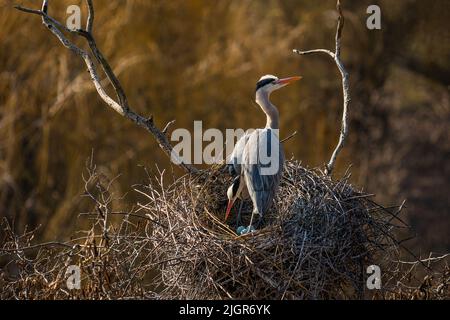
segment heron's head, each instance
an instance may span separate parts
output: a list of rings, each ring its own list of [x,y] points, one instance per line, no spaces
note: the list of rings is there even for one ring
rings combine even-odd
[[[266,75],[262,77],[261,77],[257,83],[256,86],[256,95],[263,93],[269,95],[274,91],[290,84],[301,79],[303,77],[297,76],[280,79],[275,76],[271,75]]]
[[[233,182],[227,191],[228,203],[228,204],[225,217],[225,222],[228,218],[230,213],[233,206],[235,202],[239,196],[242,190],[242,185],[240,182],[241,177],[239,176],[238,176],[234,178]]]

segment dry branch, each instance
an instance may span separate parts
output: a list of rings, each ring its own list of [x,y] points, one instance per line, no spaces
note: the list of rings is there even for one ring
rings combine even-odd
[[[198,170],[190,164],[186,163],[175,153],[166,133],[166,131],[161,131],[154,123],[153,116],[146,118],[136,113],[130,107],[126,95],[120,82],[114,73],[107,60],[98,48],[93,34],[94,14],[93,0],[86,0],[89,13],[85,30],[80,29],[76,30],[72,30],[66,27],[55,19],[48,15],[48,0],[43,0],[42,9],[38,10],[17,6],[15,8],[26,13],[38,15],[42,17],[42,22],[59,40],[64,46],[82,58],[87,67],[93,83],[99,95],[106,104],[118,113],[132,121],[139,126],[144,128],[154,136],[159,145],[169,158],[174,159],[177,164],[189,173],[198,173]],[[112,86],[117,96],[117,101],[108,95],[101,82],[94,62],[91,56],[92,55],[102,68]],[[91,53],[78,47],[65,36],[64,31],[85,38],[89,45]]]
[[[292,51],[300,55],[305,55],[319,53],[326,54],[334,60],[342,76],[343,98],[343,109],[341,129],[338,143],[329,161],[326,166],[326,174],[331,175],[334,168],[337,157],[344,145],[348,134],[348,108],[351,100],[350,96],[349,81],[349,75],[344,66],[340,58],[341,46],[341,38],[345,20],[341,8],[340,1],[338,0],[337,3],[337,10],[339,15],[337,29],[335,39],[335,52],[325,49],[317,49],[302,51],[295,49]]]

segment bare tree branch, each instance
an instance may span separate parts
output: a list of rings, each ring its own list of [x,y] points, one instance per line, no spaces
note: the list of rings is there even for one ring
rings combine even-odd
[[[87,2],[88,9],[89,13],[87,21],[86,29],[88,33],[92,34],[93,29],[94,17],[94,9],[93,5],[92,0],[86,0]]]
[[[419,263],[421,263],[437,261],[443,260],[450,256],[450,254],[446,254],[441,256],[435,257],[431,257],[431,253],[430,252],[430,257],[426,259],[419,260],[413,261],[404,261],[398,260],[397,262],[401,263],[402,264],[408,264],[415,265]]]
[[[94,19],[94,8],[92,0],[86,0],[89,13],[85,30],[80,29],[76,30],[69,29],[59,22],[48,15],[48,0],[43,0],[42,9],[38,10],[17,6],[15,8],[25,13],[34,14],[41,16],[42,22],[59,40],[64,46],[82,58],[88,69],[92,81],[99,95],[106,104],[118,113],[144,128],[153,135],[164,152],[178,165],[191,174],[198,173],[198,169],[182,160],[178,156],[173,150],[165,131],[161,131],[154,123],[153,116],[146,118],[136,113],[129,107],[126,95],[120,82],[114,73],[107,60],[100,51],[92,34]],[[103,69],[117,96],[118,102],[108,95],[101,82],[94,62],[89,52],[86,51],[77,46],[66,37],[63,32],[68,32],[85,38],[88,42],[92,54]]]
[[[280,143],[282,143],[286,142],[297,135],[297,131],[295,131],[287,137],[280,141]]]
[[[341,46],[341,38],[345,20],[341,8],[340,1],[338,0],[336,7],[339,15],[337,29],[335,39],[335,52],[324,49],[317,49],[305,51],[294,49],[293,52],[301,55],[305,55],[319,53],[324,53],[331,57],[335,62],[342,76],[343,98],[343,108],[342,121],[339,140],[337,145],[329,161],[326,166],[326,174],[331,175],[334,168],[337,157],[344,145],[348,134],[348,110],[351,99],[350,95],[349,80],[349,75],[344,66],[340,58]]]

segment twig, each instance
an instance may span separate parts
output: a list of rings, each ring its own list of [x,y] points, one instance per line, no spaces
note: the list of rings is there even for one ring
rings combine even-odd
[[[73,248],[74,247],[65,243],[57,242],[45,242],[47,243],[38,244],[25,247],[21,247],[13,249],[6,249],[0,248],[0,251],[5,252],[15,252],[29,250],[45,247],[54,246],[61,246],[69,248]]]
[[[302,51],[294,49],[293,52],[300,55],[305,55],[319,53],[326,54],[334,60],[342,76],[343,98],[343,109],[341,130],[338,143],[328,163],[327,163],[325,171],[327,175],[331,175],[334,168],[337,157],[344,145],[348,134],[348,110],[351,99],[350,95],[349,80],[349,75],[344,66],[340,58],[341,46],[341,38],[345,20],[342,11],[339,0],[338,0],[336,7],[339,15],[337,29],[335,39],[335,52],[325,49],[318,49]]]
[[[397,262],[398,262],[402,264],[408,264],[415,265],[419,263],[423,264],[424,263],[428,262],[439,261],[444,259],[448,257],[450,257],[450,254],[446,254],[438,257],[432,257],[425,259],[423,259],[415,261],[402,261],[398,260]]]
[[[295,131],[287,137],[280,141],[280,143],[283,143],[289,140],[297,135],[297,131]]]

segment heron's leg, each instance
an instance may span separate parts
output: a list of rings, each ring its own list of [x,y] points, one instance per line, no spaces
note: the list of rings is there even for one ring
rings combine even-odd
[[[253,227],[256,229],[257,229],[262,225],[263,221],[263,215],[257,212],[253,212],[252,214],[250,223],[249,228],[253,225],[253,221],[254,217],[255,214],[259,215],[258,221],[257,221]]]
[[[249,226],[249,230],[252,225],[253,223],[253,221],[255,214],[259,214],[257,212],[253,211],[251,217],[250,223]]]
[[[240,205],[237,217],[236,224],[237,222],[237,227],[239,227],[242,223],[241,217],[242,213],[242,209],[244,201],[243,199],[240,199]]]

